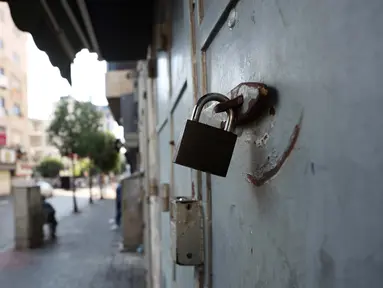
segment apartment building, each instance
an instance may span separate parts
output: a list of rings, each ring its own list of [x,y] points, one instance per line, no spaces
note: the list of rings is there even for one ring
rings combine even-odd
[[[96,109],[100,112],[102,113],[102,117],[101,122],[102,128],[101,126],[102,131],[109,132],[113,133],[113,132],[115,128],[115,121],[111,112],[109,106],[96,106]]]
[[[131,171],[133,172],[139,167],[137,166],[139,156],[138,149],[138,103],[137,94],[135,93],[136,79],[136,62],[127,61],[125,62],[109,62],[107,66],[106,81],[105,85],[106,87],[106,96],[112,113],[118,124],[123,126],[124,130],[124,134],[125,146],[127,149],[126,157],[131,167]]]
[[[9,193],[11,186],[11,176],[16,174],[17,150],[25,151],[29,141],[28,136],[27,97],[27,55],[26,51],[27,45],[27,34],[20,31],[15,25],[12,19],[9,8],[7,3],[0,2],[0,154],[5,156],[0,158],[0,195]]]
[[[60,155],[58,150],[54,146],[50,145],[48,135],[46,131],[49,125],[49,121],[34,119],[29,119],[29,149],[28,154],[30,159],[32,163],[36,164],[40,162],[43,158],[48,157],[59,157]]]

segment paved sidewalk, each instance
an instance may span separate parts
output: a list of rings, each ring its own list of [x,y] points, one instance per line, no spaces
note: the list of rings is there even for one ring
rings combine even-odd
[[[61,220],[58,227],[58,243],[47,245],[43,248],[26,252],[16,252],[12,250],[0,252],[0,288],[52,288],[110,288],[138,288],[145,287],[145,270],[143,264],[143,259],[139,256],[120,253],[118,247],[120,237],[116,232],[110,231],[108,220],[114,211],[114,202],[110,200],[96,201],[94,205],[84,208],[80,214],[66,217]]]

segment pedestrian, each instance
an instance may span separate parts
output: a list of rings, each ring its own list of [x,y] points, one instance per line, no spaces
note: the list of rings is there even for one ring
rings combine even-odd
[[[52,239],[56,239],[56,235],[57,225],[58,223],[55,216],[56,211],[52,205],[46,201],[46,197],[42,195],[41,198],[43,211],[44,221],[45,224],[48,224],[49,228],[50,238]]]
[[[121,218],[122,210],[121,212],[122,204],[122,186],[121,182],[119,182],[116,189],[116,202],[115,200],[116,206],[115,214],[114,225],[112,226],[112,230],[115,230],[119,228],[121,224]]]
[[[103,200],[104,198],[103,194],[104,186],[104,177],[102,173],[99,175],[99,179],[100,193],[100,199]]]

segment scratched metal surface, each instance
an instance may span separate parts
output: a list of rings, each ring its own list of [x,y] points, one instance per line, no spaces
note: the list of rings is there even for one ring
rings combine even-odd
[[[190,89],[187,88],[181,96],[180,100],[174,110],[172,114],[173,122],[173,129],[176,141],[178,140],[185,126],[185,122],[187,117],[191,114],[193,106],[193,98]],[[191,169],[189,168],[174,164],[173,165],[174,173],[174,185],[173,187],[175,196],[185,196],[189,197],[192,195],[191,174]],[[194,272],[193,267],[184,266],[180,266],[176,265],[176,278],[177,287],[194,287],[193,283]]]
[[[160,125],[164,122],[168,115],[170,85],[168,69],[169,69],[169,59],[165,53],[159,53],[157,63],[157,70],[158,76],[156,80],[157,90],[156,100],[157,114],[157,124]]]
[[[383,195],[380,181],[383,164],[383,155],[380,151],[383,143],[381,124],[383,99],[381,95],[381,69],[383,63],[382,48],[383,2],[372,0],[365,3],[354,1],[277,1],[243,0],[236,5],[237,21],[231,30],[225,23],[206,51],[209,91],[226,93],[242,81],[264,82],[279,90],[279,101],[275,116],[269,116],[260,123],[245,130],[238,140],[227,178],[212,177],[213,203],[213,287],[319,287],[333,288],[350,287],[380,287],[383,282],[383,231],[381,227]],[[259,187],[259,180],[283,160],[285,161],[278,172]],[[206,18],[210,11],[205,11]]]
[[[171,148],[169,142],[172,140],[177,141],[184,127],[186,120],[190,115],[193,107],[193,101],[191,71],[191,63],[190,28],[188,14],[188,1],[173,1],[172,4],[172,35],[171,39],[172,45],[170,53],[171,57],[170,62],[171,77],[170,82],[170,94],[168,87],[165,83],[157,86],[158,97],[162,97],[162,99],[157,99],[157,108],[160,112],[159,123],[160,126],[167,117],[168,121],[164,129],[168,129],[168,132],[163,131],[159,133],[160,141],[159,147],[160,169],[160,182],[165,183],[170,181],[170,170],[173,169],[173,183],[171,195],[180,196],[191,196],[191,174],[190,169],[173,164],[168,156]],[[171,254],[170,229],[169,212],[161,212],[161,268],[162,272],[161,287],[194,287],[193,283],[193,268],[173,265]],[[168,64],[164,58],[158,59],[159,74],[165,73]],[[167,81],[166,76],[159,75],[160,81]],[[166,96],[170,97],[169,101],[165,100]],[[172,134],[169,129],[173,129]],[[171,135],[173,135],[173,139],[170,139]],[[171,111],[169,120],[169,111]]]
[[[169,212],[160,212],[161,224],[160,229],[161,237],[161,287],[168,288],[166,287],[171,287],[172,273],[172,264],[170,240],[170,223]],[[160,166],[161,168],[159,172],[160,176],[160,187],[162,183],[170,183],[170,173],[171,159],[170,157],[171,147],[169,143],[170,135],[170,126],[168,121],[158,135],[159,154],[158,154]]]

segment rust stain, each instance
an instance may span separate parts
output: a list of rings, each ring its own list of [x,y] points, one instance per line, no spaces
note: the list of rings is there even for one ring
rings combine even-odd
[[[261,96],[266,96],[268,93],[267,87],[264,83],[256,82],[242,82],[235,87],[229,92],[231,96],[231,98],[234,98],[239,96],[239,91],[241,87],[245,86],[253,88],[259,89],[259,91]]]
[[[294,128],[293,132],[290,138],[289,144],[284,152],[279,158],[276,162],[275,166],[268,170],[264,172],[263,172],[261,176],[257,177],[251,174],[247,173],[247,180],[254,185],[258,187],[261,186],[270,179],[277,174],[289,156],[294,148],[298,138],[300,132],[303,115],[302,113],[298,123]]]
[[[193,181],[192,184],[192,196],[191,194],[193,200],[195,197],[195,185]]]

